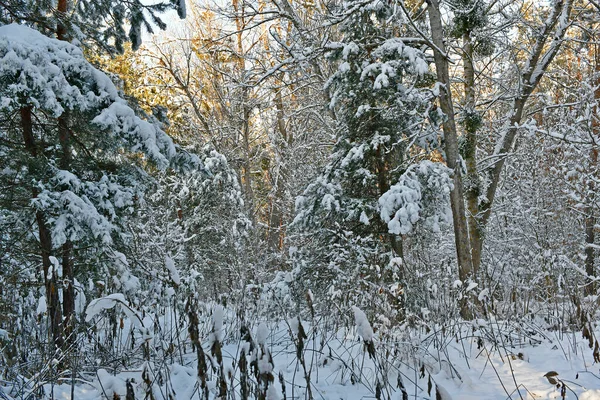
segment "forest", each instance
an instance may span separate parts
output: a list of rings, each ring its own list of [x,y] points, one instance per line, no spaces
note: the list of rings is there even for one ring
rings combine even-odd
[[[0,400],[69,399],[120,400],[462,400],[600,399],[600,0],[0,0]]]

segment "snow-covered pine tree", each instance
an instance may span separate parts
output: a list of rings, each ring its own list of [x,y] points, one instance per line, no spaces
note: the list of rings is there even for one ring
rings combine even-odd
[[[449,184],[448,172],[442,164],[429,163],[416,170],[410,166],[428,158],[436,147],[440,115],[434,105],[434,91],[430,89],[431,78],[427,57],[420,49],[411,46],[411,39],[405,39],[399,34],[407,29],[390,3],[378,1],[350,1],[344,3],[337,17],[343,41],[327,44],[330,60],[339,66],[327,84],[331,94],[331,107],[336,110],[338,139],[329,162],[322,173],[297,200],[297,214],[294,225],[298,233],[299,249],[294,256],[297,281],[319,294],[327,293],[330,298],[339,298],[365,309],[388,309],[388,317],[394,313],[388,307],[399,309],[402,302],[398,284],[402,279],[399,259],[403,257],[402,235],[409,233],[422,214],[428,182],[438,184],[442,194]]]
[[[124,217],[133,211],[143,198],[146,175],[142,167],[165,169],[170,167],[193,168],[202,166],[199,158],[181,151],[158,126],[138,117],[122,98],[109,78],[86,61],[80,48],[66,42],[49,38],[23,25],[11,24],[0,27],[0,169],[1,202],[7,206],[2,222],[3,240],[19,242],[21,247],[30,249],[26,257],[18,247],[8,253],[9,262],[21,269],[3,270],[2,274],[21,273],[31,280],[32,285],[15,285],[18,289],[33,290],[41,280],[45,288],[34,296],[44,296],[50,328],[51,343],[59,348],[74,331],[76,312],[76,283],[97,277],[106,284],[124,291],[136,289],[137,280],[131,276],[117,249],[127,239],[123,227]],[[68,135],[70,144],[67,148],[61,144],[64,135]],[[69,243],[68,252],[63,246]]]
[[[108,51],[123,52],[123,43],[130,41],[135,51],[141,45],[142,37],[142,26],[148,33],[153,33],[154,26],[163,30],[167,27],[160,15],[168,10],[176,10],[179,18],[186,18],[186,7],[185,0],[167,0],[150,3],[138,0],[129,1],[117,0],[81,0],[77,1],[65,0],[52,1],[8,0],[3,2],[0,11],[0,25],[12,23],[24,23],[49,36],[56,34],[59,39],[68,38],[77,40],[81,42],[92,42],[98,47]]]

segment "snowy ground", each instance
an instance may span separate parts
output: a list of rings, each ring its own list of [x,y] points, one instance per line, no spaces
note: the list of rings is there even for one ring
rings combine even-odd
[[[420,344],[409,338],[412,350],[396,357],[390,356],[386,376],[392,384],[383,389],[381,398],[402,400],[402,393],[396,384],[399,371],[409,399],[436,399],[436,385],[442,399],[480,400],[531,399],[562,399],[561,390],[549,382],[544,375],[551,371],[558,372],[556,378],[565,385],[566,399],[594,400],[600,398],[600,366],[593,362],[592,351],[580,334],[560,334],[552,331],[514,332],[503,326],[503,330],[489,326],[476,330],[463,330],[470,333],[458,341],[455,336],[420,335]],[[376,371],[381,371],[381,355],[387,347],[380,343],[377,347],[377,363],[371,360],[356,331],[350,330],[325,339],[315,336],[315,341],[307,340],[304,356],[311,375],[313,399],[330,400],[375,399]],[[270,326],[266,342],[274,361],[274,390],[269,391],[269,399],[283,399],[282,386],[278,377],[282,374],[286,388],[285,399],[306,399],[304,372],[296,357],[296,351],[287,325]],[[170,365],[153,362],[146,365],[154,379],[153,393],[156,398],[201,399],[197,377],[195,356],[190,353],[183,357],[184,362]],[[74,389],[74,399],[114,399],[114,392],[124,398],[126,391],[125,380],[133,378],[137,398],[145,398],[142,367],[114,375],[101,368],[87,383],[78,382]],[[233,366],[244,345],[230,344],[223,347],[226,370],[236,377],[239,371]],[[46,385],[46,394],[54,393],[54,399],[71,399],[71,385],[66,383],[53,387]],[[489,335],[494,336],[503,346],[493,346]],[[215,379],[209,382],[212,399],[215,392]],[[240,382],[234,377],[233,387]],[[260,336],[255,327],[254,337]]]
[[[512,354],[508,354],[503,348],[488,355],[487,350],[475,352],[468,359],[453,358],[455,367],[460,373],[462,380],[452,378],[446,371],[441,371],[434,379],[449,392],[450,398],[470,400],[481,399],[561,399],[561,391],[543,376],[550,371],[558,372],[558,377],[567,385],[566,398],[573,399],[578,398],[582,400],[600,399],[600,373],[598,364],[593,364],[592,351],[579,340],[576,355],[573,349],[572,337],[566,337],[562,340],[554,338],[539,345],[513,349]],[[523,356],[521,360],[519,353]]]

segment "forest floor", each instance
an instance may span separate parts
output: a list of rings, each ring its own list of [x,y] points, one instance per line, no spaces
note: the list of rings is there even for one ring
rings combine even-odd
[[[489,324],[479,329],[463,329],[461,335],[432,334],[409,337],[407,342],[390,346],[377,341],[377,354],[374,361],[369,355],[360,337],[351,329],[324,338],[312,331],[314,340],[308,339],[302,351],[307,374],[297,356],[298,347],[288,323],[269,326],[269,334],[264,343],[272,358],[272,365],[257,367],[264,372],[272,369],[273,379],[265,399],[307,399],[305,375],[310,374],[312,398],[324,400],[392,399],[403,400],[403,393],[397,382],[400,375],[408,399],[434,399],[451,400],[559,399],[600,400],[600,365],[594,362],[593,351],[579,333],[564,333],[548,330],[511,328],[507,325]],[[78,381],[72,389],[71,382],[45,386],[45,394],[56,399],[70,399],[72,391],[75,399],[116,399],[115,394],[125,399],[127,379],[132,380],[136,398],[143,398],[149,392],[142,376],[145,366],[147,379],[153,380],[152,392],[155,399],[202,399],[197,372],[197,357],[189,352],[146,363],[138,368],[112,374],[105,369],[100,369],[85,383]],[[247,344],[238,339],[237,343],[223,345],[223,364],[229,387],[233,389],[226,398],[239,399],[239,371],[234,367],[242,349],[248,350]],[[217,398],[216,375],[209,373],[208,385],[211,399]],[[551,371],[557,374],[553,385],[545,375]],[[376,381],[387,380],[378,395]],[[382,361],[384,352],[388,354],[386,363]],[[281,376],[285,385],[285,398],[283,394]],[[217,370],[215,358],[209,358]]]

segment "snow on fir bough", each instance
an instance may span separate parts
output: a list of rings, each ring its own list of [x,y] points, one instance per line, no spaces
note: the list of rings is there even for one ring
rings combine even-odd
[[[180,153],[170,137],[157,126],[138,117],[135,113],[119,95],[115,86],[107,75],[93,67],[85,58],[81,49],[69,43],[46,37],[37,31],[22,25],[12,24],[0,27],[0,112],[12,112],[28,105],[45,111],[58,118],[67,110],[92,114],[92,123],[119,139],[121,143],[132,151],[142,151],[161,168],[165,168],[177,161],[186,163],[191,166],[200,166],[199,157]]]
[[[144,323],[142,317],[131,307],[123,294],[119,293],[115,293],[104,297],[92,300],[86,309],[85,321],[89,322],[95,317],[103,311],[111,309],[118,305],[121,305],[121,309],[138,329],[144,329]]]
[[[38,215],[37,222],[43,230],[47,229],[50,252],[65,245],[77,251],[80,246],[101,253],[116,254],[115,245],[127,239],[125,217],[133,214],[138,207],[144,204],[144,193],[153,179],[147,172],[151,166],[163,171],[171,168],[186,172],[203,170],[203,165],[198,156],[187,153],[166,134],[158,123],[140,117],[121,95],[109,77],[88,63],[81,48],[70,43],[50,38],[24,25],[11,24],[0,26],[0,116],[5,120],[16,120],[15,124],[4,125],[0,133],[8,140],[0,150],[14,171],[19,171],[21,182],[25,184],[26,202]],[[116,260],[108,260],[122,277],[113,281],[125,283],[114,286],[114,290],[127,292],[137,285],[126,263]],[[57,267],[50,271],[61,272]]]
[[[399,234],[406,234],[412,231],[419,220],[425,219],[425,224],[435,232],[440,232],[440,223],[449,223],[451,219],[451,212],[448,205],[447,197],[452,187],[451,171],[444,165],[426,160],[410,166],[400,178],[379,200],[381,218],[386,222],[390,233]]]

